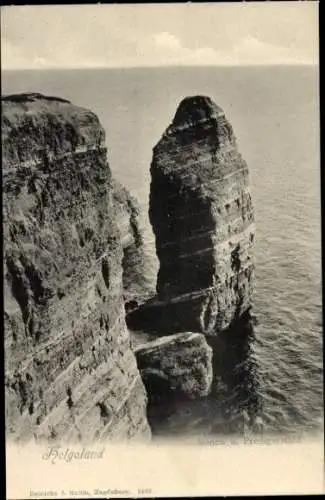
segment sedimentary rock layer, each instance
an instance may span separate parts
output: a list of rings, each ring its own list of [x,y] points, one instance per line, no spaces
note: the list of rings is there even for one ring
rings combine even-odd
[[[159,338],[135,349],[137,361],[143,379],[151,397],[155,391],[160,395],[165,391],[174,391],[184,395],[192,399],[199,397],[206,396],[210,391],[213,377],[212,358],[212,350],[207,343],[204,335],[196,333],[187,332]]]
[[[4,248],[4,281],[6,422],[7,438],[72,441],[91,441],[103,439],[148,438],[150,433],[146,417],[146,393],[130,345],[129,335],[125,325],[122,282],[122,247],[113,209],[110,168],[107,163],[103,129],[95,114],[61,99],[32,94],[3,97],[2,106]]]
[[[116,221],[119,231],[123,249],[123,258],[122,262],[123,272],[123,280],[124,298],[126,307],[132,308],[132,304],[137,304],[140,298],[143,302],[147,294],[152,294],[153,287],[147,276],[145,265],[145,254],[142,234],[143,230],[141,223],[141,213],[138,201],[129,193],[127,189],[114,179],[112,183],[113,203]]]
[[[157,284],[157,300],[148,305],[153,317],[158,315],[162,325],[174,331],[184,329],[215,335],[226,328],[250,307],[253,284],[254,215],[248,181],[248,167],[238,151],[233,131],[222,110],[207,96],[188,97],[180,103],[173,120],[154,149],[151,167],[151,180],[149,216],[155,234],[157,255],[160,262]]]

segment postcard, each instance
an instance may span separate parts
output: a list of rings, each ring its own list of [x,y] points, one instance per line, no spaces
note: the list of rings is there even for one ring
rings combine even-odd
[[[199,496],[302,494],[324,493],[322,302],[318,31],[318,2],[279,2],[6,6],[1,15],[4,319],[6,447],[7,499],[188,497]]]

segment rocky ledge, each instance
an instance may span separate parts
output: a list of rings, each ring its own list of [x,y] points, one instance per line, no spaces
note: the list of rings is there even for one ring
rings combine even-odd
[[[4,230],[4,281],[6,428],[8,438],[17,440],[82,441],[129,439],[147,439],[151,436],[146,414],[147,397],[130,343],[129,335],[125,322],[122,279],[122,265],[123,251],[114,208],[111,173],[107,162],[104,131],[96,115],[63,99],[35,94],[24,94],[2,98],[3,202]]]
[[[187,332],[182,334],[177,334],[159,338],[135,349],[138,366],[147,389],[148,393],[152,398],[155,395],[160,397],[165,393],[175,392],[185,396],[191,399],[198,397],[206,396],[210,391],[213,377],[212,360],[212,350],[207,343],[205,337],[201,334]]]
[[[253,288],[253,252],[255,232],[254,215],[248,179],[248,167],[238,150],[233,130],[224,113],[209,97],[197,96],[184,99],[179,105],[173,120],[154,149],[151,167],[151,181],[149,214],[156,240],[156,249],[160,264],[157,282],[157,296],[127,318],[131,327],[153,329],[163,332],[194,331],[213,336],[227,329],[250,308]]]

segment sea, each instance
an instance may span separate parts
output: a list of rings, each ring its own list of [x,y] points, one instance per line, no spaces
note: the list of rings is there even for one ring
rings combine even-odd
[[[163,412],[156,429],[157,434],[164,436],[239,432],[238,414],[245,426],[250,414],[255,413],[255,428],[274,435],[299,436],[323,431],[323,362],[320,173],[319,76],[317,67],[305,66],[253,67],[160,68],[68,70],[2,71],[2,95],[23,92],[36,92],[65,98],[96,113],[105,129],[109,163],[115,177],[126,186],[142,205],[148,279],[155,280],[157,268],[154,239],[148,218],[148,206],[152,149],[172,120],[179,102],[186,96],[200,94],[210,96],[225,112],[234,129],[239,149],[249,167],[250,183],[256,218],[255,289],[253,298],[254,332],[248,344],[229,346],[229,361],[223,389],[204,400],[175,404],[172,411]],[[222,356],[228,357],[227,348]]]

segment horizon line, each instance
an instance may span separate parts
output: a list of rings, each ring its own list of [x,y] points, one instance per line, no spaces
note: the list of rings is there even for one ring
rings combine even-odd
[[[225,67],[234,68],[257,67],[273,67],[277,66],[290,67],[308,67],[319,68],[319,62],[307,62],[301,63],[289,62],[287,63],[279,62],[277,63],[272,63],[268,64],[262,63],[235,64],[215,64],[193,65],[178,64],[158,65],[146,65],[124,66],[88,66],[66,67],[59,66],[55,67],[41,67],[35,68],[31,67],[11,68],[1,68],[1,72],[12,71],[61,71],[84,70],[124,70],[147,69],[170,69],[174,68],[183,69],[189,68],[193,69],[216,68],[227,68]]]

